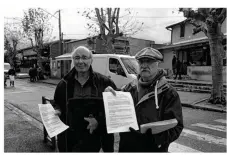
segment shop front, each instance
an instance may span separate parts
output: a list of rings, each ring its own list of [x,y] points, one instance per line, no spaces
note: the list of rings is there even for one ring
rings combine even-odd
[[[164,62],[160,63],[162,68],[171,69],[172,71],[172,61],[173,55],[177,55],[176,56],[180,61],[182,65],[181,74],[183,75],[187,75],[192,79],[197,80],[208,81],[212,81],[212,74],[211,59],[210,52],[209,43],[207,39],[205,39],[192,43],[192,42],[181,44],[167,46],[159,49],[164,56]],[[226,50],[223,59],[223,78],[225,82],[226,76]]]

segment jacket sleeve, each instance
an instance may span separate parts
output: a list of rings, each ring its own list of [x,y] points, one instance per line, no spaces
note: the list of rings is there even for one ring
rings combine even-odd
[[[177,139],[180,135],[183,129],[183,122],[182,107],[179,95],[178,94],[175,90],[172,89],[172,91],[166,93],[168,93],[167,95],[168,97],[164,99],[168,102],[168,103],[164,105],[164,111],[162,115],[161,113],[162,120],[166,120],[170,119],[175,118],[177,119],[178,123],[175,127],[165,131],[158,134],[154,134],[153,136],[155,140],[155,142],[158,146],[161,145],[169,144]]]

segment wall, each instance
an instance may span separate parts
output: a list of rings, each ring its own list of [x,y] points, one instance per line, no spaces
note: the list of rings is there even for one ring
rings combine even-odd
[[[146,47],[151,47],[152,44],[154,44],[154,41],[140,39],[134,38],[129,37],[128,40],[129,40],[130,50],[130,55],[134,56],[135,54],[141,50]]]
[[[87,46],[87,39],[84,39],[82,40],[71,42],[66,43],[66,53],[71,53],[73,49],[79,46]]]
[[[200,32],[194,35],[193,36],[192,31],[194,27],[195,26],[190,25],[192,24],[186,23],[185,26],[185,30],[184,37],[180,37],[180,25],[177,25],[172,28],[173,29],[172,32],[173,33],[172,36],[172,44],[173,44],[186,41],[190,40],[195,39],[206,37],[204,33],[202,32]]]
[[[188,66],[187,71],[188,74],[192,79],[206,81],[212,81],[212,67],[210,66]],[[226,66],[223,66],[223,82],[226,82]]]
[[[58,65],[58,64],[57,60],[51,60],[51,66],[50,64],[51,70],[51,78],[61,78],[61,69]]]
[[[167,70],[171,70],[167,72],[169,72],[170,75],[172,73],[171,69],[172,71],[172,65],[173,51],[168,49],[165,50],[164,50],[161,52],[163,55],[164,60],[163,58],[164,61],[162,62],[160,62],[159,67],[164,69]]]
[[[173,26],[172,29],[172,44],[174,44],[187,41],[190,40],[202,38],[207,38],[203,32],[200,32],[194,35],[192,34],[194,26],[188,23],[186,23],[185,26],[185,32],[184,37],[180,37],[180,25]],[[226,31],[226,20],[225,20],[222,25],[222,31],[225,35]]]
[[[61,55],[59,49],[59,42],[55,42],[57,43],[52,43],[54,44],[50,45],[50,59],[51,57],[54,61],[56,59],[54,58],[60,55]]]

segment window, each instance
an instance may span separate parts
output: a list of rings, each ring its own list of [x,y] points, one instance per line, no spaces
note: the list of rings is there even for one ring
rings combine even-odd
[[[180,37],[184,37],[185,29],[185,24],[182,23],[180,26]]]
[[[137,63],[136,59],[132,58],[121,58],[122,61],[126,69],[129,74],[136,74],[137,75],[139,70],[138,61]]]
[[[113,74],[120,75],[126,77],[126,75],[120,63],[117,59],[113,58],[110,58],[109,61],[109,68],[110,72],[115,73]]]

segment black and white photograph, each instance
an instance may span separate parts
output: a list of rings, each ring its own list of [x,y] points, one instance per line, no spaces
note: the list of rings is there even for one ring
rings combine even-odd
[[[227,33],[226,16],[227,4],[217,4],[185,6],[182,0],[173,4],[169,2],[162,7],[162,3],[156,6],[153,1],[130,2],[112,1],[102,1],[98,3],[90,1],[82,5],[74,1],[64,2],[52,1],[45,5],[45,0],[32,4],[28,1],[15,2],[7,0],[2,6],[2,48],[1,56],[4,63],[4,90],[2,85],[2,97],[5,101],[2,105],[2,133],[4,137],[1,151],[5,153],[116,153],[221,153],[227,152],[226,137],[226,57],[226,37]]]

